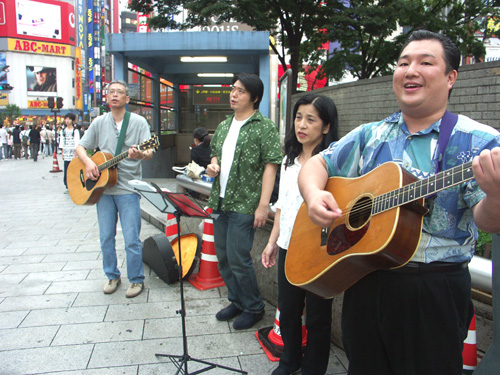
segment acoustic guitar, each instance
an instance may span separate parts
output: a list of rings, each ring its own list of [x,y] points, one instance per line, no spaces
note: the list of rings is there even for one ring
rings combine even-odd
[[[285,272],[290,283],[312,292],[322,297],[327,298],[340,294],[369,273],[379,269],[397,268],[406,264],[414,255],[419,244],[424,215],[428,210],[423,206],[424,198],[443,190],[474,178],[471,161],[444,171],[423,180],[419,180],[394,162],[386,162],[366,175],[356,178],[331,177],[328,181],[325,189],[333,194],[343,213],[329,228],[322,228],[311,222],[305,202],[300,208],[293,229],[285,263]]]
[[[71,198],[76,205],[92,205],[97,203],[106,189],[115,185],[117,181],[117,170],[116,165],[123,160],[128,157],[128,150],[114,157],[112,154],[98,151],[90,158],[97,164],[100,174],[97,180],[88,179],[86,176],[86,168],[84,163],[78,158],[74,158],[68,166],[67,177],[68,190]],[[157,149],[159,145],[157,136],[151,137],[151,139],[140,144],[137,148],[142,151],[152,149]]]

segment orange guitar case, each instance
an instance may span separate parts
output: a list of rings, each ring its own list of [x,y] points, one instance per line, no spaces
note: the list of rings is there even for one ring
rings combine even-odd
[[[147,238],[143,244],[143,262],[149,266],[157,274],[159,278],[166,282],[167,284],[171,284],[179,280],[178,263],[177,259],[178,255],[178,238],[176,238],[170,243],[164,233]],[[181,249],[183,269],[183,278],[186,279],[193,273],[199,261],[201,252],[201,242],[199,236],[195,234],[188,234],[181,236]]]

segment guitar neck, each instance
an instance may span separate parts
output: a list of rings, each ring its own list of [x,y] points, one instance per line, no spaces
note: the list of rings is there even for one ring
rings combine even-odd
[[[438,173],[428,178],[411,183],[400,188],[375,197],[372,208],[372,215],[377,214],[408,203],[424,198],[451,187],[474,178],[472,167],[472,161],[468,162]]]
[[[126,151],[122,153],[103,163],[98,166],[99,172],[103,172],[102,171],[107,169],[113,167],[123,160],[128,157],[128,151]],[[142,145],[139,145],[137,148],[142,151],[143,149],[148,148]]]

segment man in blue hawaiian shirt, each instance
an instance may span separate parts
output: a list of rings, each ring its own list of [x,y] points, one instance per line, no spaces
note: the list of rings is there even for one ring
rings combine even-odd
[[[412,260],[403,267],[371,272],[345,291],[342,320],[343,342],[349,361],[348,375],[389,375],[393,374],[460,375],[462,371],[462,348],[473,313],[470,276],[467,266],[474,252],[478,228],[487,232],[499,232],[500,192],[500,136],[496,130],[459,114],[444,152],[440,152],[439,142],[445,143],[443,125],[449,96],[457,78],[460,56],[458,48],[445,36],[423,30],[412,33],[402,50],[393,77],[393,89],[401,110],[381,121],[361,125],[319,155],[312,158],[303,168],[299,177],[299,185],[313,222],[323,227],[330,227],[334,220],[341,217],[347,207],[339,207],[334,195],[324,190],[328,178],[333,176],[358,177],[366,174],[385,162],[393,161],[420,179],[434,175],[439,170],[445,170],[472,160],[472,167],[475,179],[438,192],[430,202],[430,212],[424,219],[420,241]]]

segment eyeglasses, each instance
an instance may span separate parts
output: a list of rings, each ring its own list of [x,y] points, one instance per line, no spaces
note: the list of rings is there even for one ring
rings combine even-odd
[[[108,89],[108,94],[113,95],[115,94],[120,95],[124,95],[127,93],[123,90],[113,89],[109,90]]]
[[[245,89],[234,86],[232,86],[231,89],[231,93],[235,92],[236,90],[238,93],[239,94],[245,94],[247,91]]]

